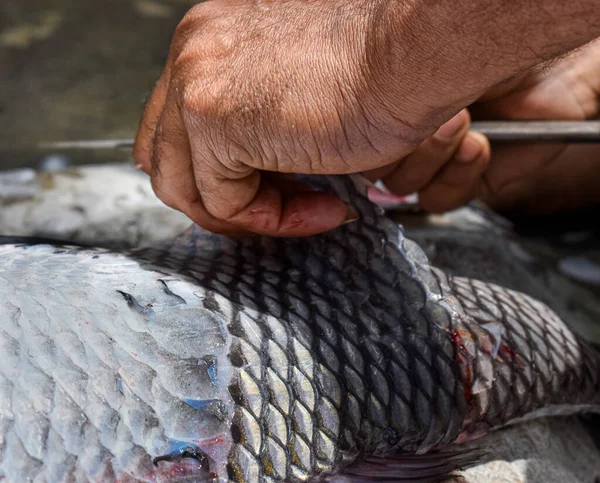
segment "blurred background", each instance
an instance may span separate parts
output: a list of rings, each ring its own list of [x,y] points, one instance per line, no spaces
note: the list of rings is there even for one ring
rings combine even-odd
[[[35,148],[38,143],[67,140],[114,138],[127,138],[134,136],[144,101],[160,74],[168,52],[170,39],[175,28],[185,13],[195,2],[191,0],[0,0],[0,169],[38,165],[40,154]],[[127,153],[102,152],[102,156],[127,158]],[[69,153],[71,163],[83,162],[75,153]]]

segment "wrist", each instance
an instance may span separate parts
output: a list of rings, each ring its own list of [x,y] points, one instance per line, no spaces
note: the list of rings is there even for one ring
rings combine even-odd
[[[569,2],[559,2],[555,0],[494,0],[483,5],[475,0],[460,2],[444,0],[438,2],[390,0],[382,7],[373,28],[370,49],[373,85],[381,101],[394,117],[400,117],[429,132],[460,110],[474,101],[490,88],[544,62],[562,55],[600,36],[600,3],[595,0],[580,0]]]

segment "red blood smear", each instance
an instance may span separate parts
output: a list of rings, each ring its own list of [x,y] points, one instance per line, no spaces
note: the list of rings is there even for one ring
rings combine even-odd
[[[521,359],[517,353],[506,344],[501,344],[499,348],[499,353],[500,353],[509,359],[512,363],[517,365],[521,367],[523,363]]]
[[[225,439],[223,435],[219,435],[211,439],[201,441],[201,446],[206,447],[211,447],[211,446],[220,444],[225,443]]]
[[[463,337],[460,333],[460,329],[450,333],[453,346],[454,346],[457,352],[457,361],[461,367],[464,367],[465,371],[465,378],[463,388],[465,400],[469,406],[473,399],[472,388],[472,373],[471,366],[468,360],[467,354],[467,350],[464,343]]]

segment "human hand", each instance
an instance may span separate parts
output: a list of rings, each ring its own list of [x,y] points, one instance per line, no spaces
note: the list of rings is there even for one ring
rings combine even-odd
[[[493,146],[491,160],[488,167],[484,155],[478,163],[466,166],[452,161],[441,168],[434,162],[418,163],[420,168],[406,166],[404,161],[394,170],[389,169],[383,178],[381,170],[376,173],[395,194],[402,195],[418,191],[422,207],[431,212],[447,211],[458,207],[474,198],[481,199],[500,211],[515,211],[534,214],[551,213],[569,210],[600,202],[600,154],[598,145],[569,145],[553,143],[499,143]],[[540,67],[508,83],[504,83],[489,92],[469,108],[475,118],[490,120],[582,120],[596,118],[600,112],[600,39],[552,64]],[[452,172],[452,179],[444,183],[443,177]],[[428,172],[426,176],[418,178],[419,169]],[[433,176],[434,169],[440,169]],[[441,163],[444,157],[438,157]]]
[[[500,143],[493,146],[491,163],[481,177],[473,183],[469,181],[476,196],[500,211],[511,211],[526,214],[546,214],[564,212],[585,207],[600,201],[600,146],[585,144],[538,143],[532,144],[516,143],[512,144]],[[473,115],[483,119],[534,120],[584,120],[597,118],[600,113],[600,38],[566,57],[510,83],[491,91],[472,107]]]
[[[388,189],[395,194],[401,196],[418,193],[420,207],[431,212],[441,212],[461,205],[471,200],[476,194],[477,182],[485,171],[490,160],[490,146],[486,137],[476,132],[470,131],[470,113],[465,109],[448,121],[433,135],[425,140],[415,151],[404,158],[390,165],[363,173],[371,181],[381,180]]]
[[[141,168],[151,175],[154,190],[164,203],[186,213],[194,222],[212,231],[231,234],[249,232],[279,236],[303,236],[325,231],[355,218],[355,213],[334,196],[310,191],[307,187],[284,177],[289,173],[342,174],[375,169],[403,159],[444,123],[492,86],[539,62],[579,45],[600,29],[593,15],[582,19],[579,13],[598,10],[596,0],[563,3],[547,0],[542,8],[534,2],[499,0],[483,8],[474,0],[459,2],[381,2],[377,0],[288,0],[284,2],[258,2],[247,0],[209,0],[191,9],[175,33],[166,67],[149,101],[136,138],[134,157]]]
[[[325,231],[355,218],[356,214],[334,196],[311,191],[304,185],[285,178],[286,173],[338,174],[355,172],[388,164],[412,151],[436,127],[437,119],[429,126],[412,127],[421,121],[422,109],[406,109],[412,114],[400,118],[391,114],[375,80],[371,64],[377,56],[376,41],[368,41],[380,27],[369,11],[368,2],[315,1],[257,2],[231,2],[212,0],[194,7],[180,24],[174,37],[166,67],[148,103],[135,143],[134,156],[141,168],[151,175],[154,191],[168,205],[182,211],[198,224],[212,231],[230,234],[249,232],[279,236],[301,236]],[[404,79],[407,89],[418,80],[409,75]]]

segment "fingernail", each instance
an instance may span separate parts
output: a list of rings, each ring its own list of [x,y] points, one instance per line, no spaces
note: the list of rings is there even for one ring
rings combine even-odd
[[[468,134],[463,141],[458,151],[455,156],[455,158],[458,162],[465,163],[469,163],[473,161],[478,157],[481,152],[482,148],[480,144],[470,136]]]
[[[453,117],[439,128],[437,132],[438,135],[444,138],[451,138],[459,132],[463,126],[465,122],[462,112]]]
[[[347,208],[346,221],[342,224],[348,224],[357,221],[360,217],[358,212],[351,206],[348,205]]]

